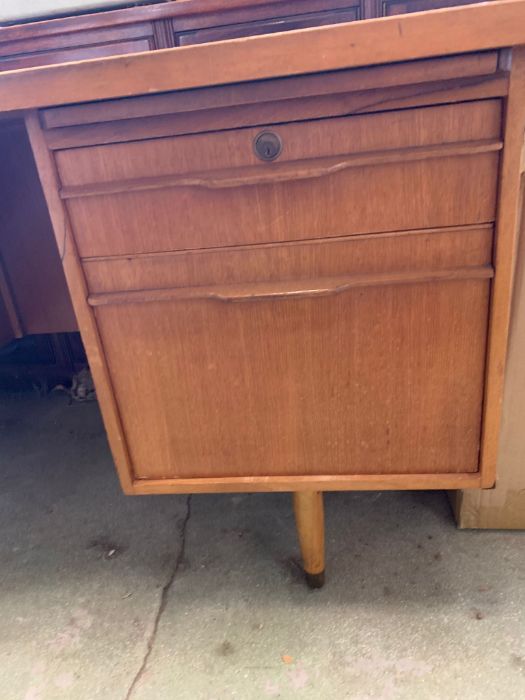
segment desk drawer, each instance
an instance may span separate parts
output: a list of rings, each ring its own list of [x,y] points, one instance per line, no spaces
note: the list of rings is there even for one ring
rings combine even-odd
[[[499,151],[501,108],[498,100],[426,108],[247,129],[59,151],[55,157],[81,257],[117,255],[274,242],[489,222],[494,220]],[[277,135],[283,150],[271,163],[259,160],[254,148],[255,138],[265,130]]]
[[[83,261],[83,269],[92,299],[105,299],[110,303],[118,298],[125,300],[129,291],[131,300],[144,293],[146,297],[164,290],[203,287],[217,285],[233,285],[257,283],[281,283],[296,279],[322,279],[326,277],[381,275],[390,273],[423,275],[427,272],[437,273],[490,265],[492,261],[493,229],[491,225],[380,234],[280,244],[269,244],[142,255],[87,259]]]
[[[151,259],[137,260],[133,289],[118,291],[123,274],[105,286],[92,275],[89,302],[93,306],[136,478],[145,479],[242,476],[461,473],[478,471],[478,466],[491,270],[491,228],[412,234],[320,243],[288,245],[246,250],[211,251],[192,266],[186,258],[178,266],[171,255],[161,272],[149,269]],[[109,266],[118,261],[84,262],[84,268]],[[164,288],[153,286],[160,277]]]

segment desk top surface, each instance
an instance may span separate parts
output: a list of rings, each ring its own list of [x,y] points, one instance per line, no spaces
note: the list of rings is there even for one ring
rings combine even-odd
[[[520,45],[525,44],[525,0],[504,0],[498,3],[488,3],[336,25],[164,50],[5,72],[0,75],[0,112],[12,112],[50,106],[150,94],[336,70]]]

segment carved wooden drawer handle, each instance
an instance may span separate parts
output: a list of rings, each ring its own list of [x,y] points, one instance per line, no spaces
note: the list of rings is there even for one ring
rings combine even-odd
[[[455,156],[464,156],[501,151],[502,141],[492,139],[477,141],[425,146],[346,155],[313,158],[301,160],[220,170],[210,173],[200,173],[124,180],[62,187],[61,194],[62,199],[115,194],[123,192],[144,191],[180,187],[199,187],[211,189],[223,189],[276,183],[325,177],[346,169]]]
[[[234,303],[284,299],[321,297],[338,294],[357,287],[362,287],[431,282],[464,279],[489,279],[495,274],[491,265],[437,270],[406,271],[325,277],[305,280],[301,279],[288,281],[257,282],[238,284],[201,286],[191,287],[107,292],[90,295],[87,302],[92,306],[100,306],[117,304],[177,301],[206,300]]]

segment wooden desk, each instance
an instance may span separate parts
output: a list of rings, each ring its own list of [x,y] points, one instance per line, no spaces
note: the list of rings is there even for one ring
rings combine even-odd
[[[5,71],[172,47],[365,19],[465,3],[461,0],[408,0],[404,2],[371,0],[227,0],[186,0],[36,22],[0,28],[0,71]],[[28,141],[23,120],[17,118],[2,122],[0,130],[0,181],[5,201],[11,201],[14,206],[3,206],[0,215],[0,346],[12,339],[30,334],[59,333],[77,330],[77,326]]]
[[[517,222],[520,158],[525,120],[525,1],[515,1],[157,52],[0,75],[0,111],[23,111],[123,489],[132,494],[204,491],[293,490],[306,571],[315,585],[323,579],[321,491],[339,489],[488,487],[494,484]]]

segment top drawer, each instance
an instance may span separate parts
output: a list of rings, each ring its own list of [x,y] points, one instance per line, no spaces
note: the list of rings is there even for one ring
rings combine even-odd
[[[56,162],[81,257],[89,257],[302,239],[488,222],[494,219],[501,122],[500,100],[475,102],[210,133],[56,151]],[[258,152],[256,142],[262,131],[273,134]]]

